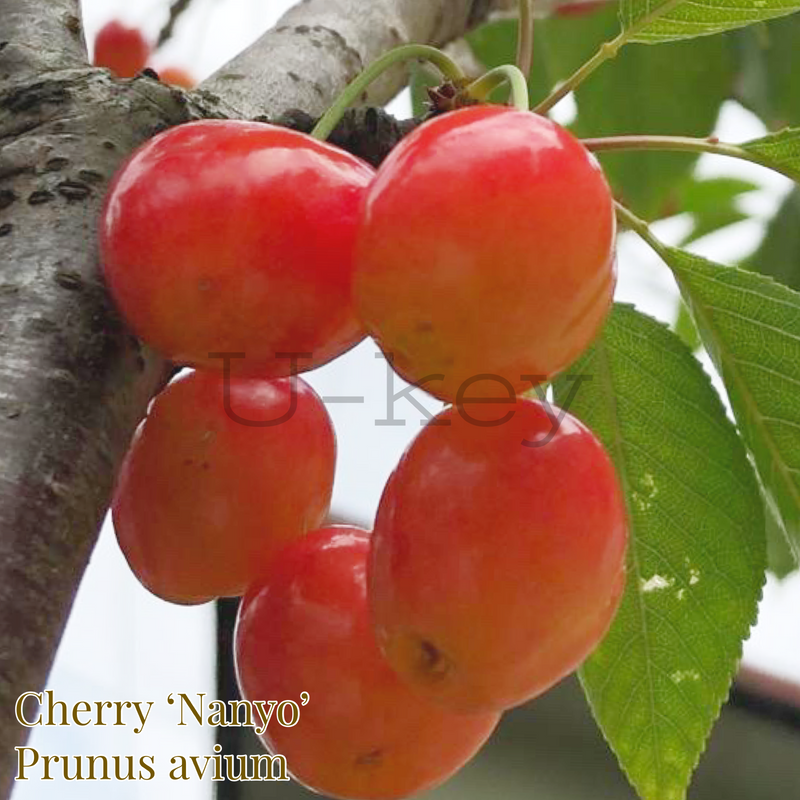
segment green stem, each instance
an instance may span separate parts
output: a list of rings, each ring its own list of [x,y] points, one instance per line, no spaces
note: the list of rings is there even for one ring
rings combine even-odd
[[[526,78],[530,76],[533,57],[533,32],[534,28],[533,13],[533,0],[519,0],[519,15],[516,66]]]
[[[550,110],[554,105],[575,89],[600,66],[607,61],[615,57],[623,45],[635,39],[636,35],[654,21],[670,11],[685,0],[667,0],[659,6],[638,18],[635,22],[622,30],[613,40],[603,43],[595,54],[572,74],[566,81],[556,88],[542,101],[534,109],[535,113],[543,114]]]
[[[348,108],[359,99],[368,86],[390,68],[400,63],[415,59],[423,59],[435,65],[446,79],[456,82],[463,80],[464,76],[458,64],[437,48],[420,44],[409,44],[395,48],[374,61],[345,88],[318,122],[310,135],[318,140],[325,140],[335,128]]]
[[[699,138],[659,135],[631,135],[610,137],[582,139],[582,145],[592,152],[614,151],[653,150],[703,153],[709,153],[737,158],[776,170],[774,166],[767,164],[759,154],[751,152],[739,146],[720,142],[714,138]]]
[[[698,138],[678,136],[658,135],[629,135],[609,137],[583,139],[582,143],[587,149],[597,152],[619,150],[660,150],[713,153],[754,160],[754,156],[736,145],[722,143],[714,138]]]
[[[509,83],[511,90],[511,101],[513,106],[520,110],[529,111],[529,100],[527,83],[523,74],[515,65],[503,65],[489,71],[466,87],[465,92],[471,97],[480,101],[485,101],[495,89],[504,83]]]
[[[665,257],[668,249],[666,245],[653,235],[648,224],[620,203],[615,201],[615,209],[618,221],[621,225],[635,232],[660,256]]]
[[[622,46],[627,40],[627,33],[623,32],[610,42],[603,43],[596,53],[534,108],[535,113],[544,114],[568,94],[575,89],[590,75],[605,62],[615,57]]]

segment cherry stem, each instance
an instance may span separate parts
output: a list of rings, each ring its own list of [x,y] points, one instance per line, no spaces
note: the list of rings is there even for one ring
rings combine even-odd
[[[519,110],[529,111],[529,99],[527,83],[524,74],[515,65],[503,65],[490,70],[481,77],[469,84],[465,90],[468,96],[480,101],[485,101],[497,87],[505,83],[509,84],[511,91],[511,104]]]
[[[765,162],[760,155],[733,144],[719,142],[715,137],[705,138],[659,135],[629,135],[599,138],[589,138],[581,140],[584,147],[593,152],[633,150],[655,150],[706,153],[728,156],[751,162],[781,172],[776,167]]]
[[[533,0],[519,0],[519,14],[517,48],[516,63],[517,67],[527,79],[531,72],[533,57],[533,33],[534,29],[533,10]]]
[[[622,46],[631,41],[637,41],[636,36],[648,27],[653,22],[671,11],[685,0],[667,0],[626,26],[613,40],[603,43],[595,54],[534,108],[535,113],[544,114],[548,111],[569,93],[574,90],[602,64],[615,57]]]
[[[395,48],[374,61],[342,91],[334,102],[317,123],[310,135],[319,140],[326,140],[341,120],[347,109],[358,100],[367,88],[386,71],[397,64],[416,59],[428,61],[438,68],[445,79],[455,82],[464,81],[464,75],[458,64],[440,50],[431,46],[419,44],[409,44]]]
[[[619,202],[614,202],[617,219],[621,226],[633,231],[638,235],[660,256],[666,261],[666,257],[669,249],[667,245],[657,238],[652,232],[648,224]]]
[[[607,61],[615,57],[622,46],[627,40],[626,33],[621,33],[613,40],[602,44],[596,53],[534,108],[535,113],[544,114],[568,94],[575,89],[600,66]]]

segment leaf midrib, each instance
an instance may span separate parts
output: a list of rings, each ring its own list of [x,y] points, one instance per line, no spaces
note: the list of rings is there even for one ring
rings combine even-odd
[[[604,363],[601,371],[604,391],[606,395],[611,416],[613,441],[612,448],[616,456],[615,461],[619,466],[619,474],[625,501],[629,523],[629,546],[636,585],[634,589],[639,610],[642,628],[642,639],[646,655],[646,678],[648,686],[648,696],[650,707],[650,722],[653,733],[653,753],[657,783],[662,784],[662,769],[659,746],[657,721],[658,717],[654,702],[654,684],[651,666],[651,649],[647,619],[647,611],[642,594],[638,589],[641,582],[641,572],[634,529],[634,517],[628,499],[631,495],[632,488],[628,476],[627,462],[616,396],[611,375],[611,361],[605,341],[601,336],[597,341],[596,351],[598,356]]]

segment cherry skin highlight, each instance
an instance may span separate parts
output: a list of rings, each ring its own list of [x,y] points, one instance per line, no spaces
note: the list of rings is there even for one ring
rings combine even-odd
[[[544,117],[500,106],[473,106],[436,117],[405,137],[383,163],[367,193],[357,249],[356,306],[364,324],[404,378],[447,402],[459,402],[459,389],[476,376],[496,375],[515,395],[563,369],[589,345],[610,307],[615,282],[614,259],[615,216],[609,187],[594,157],[570,133]],[[496,379],[473,382],[469,396],[499,396]]]
[[[94,45],[94,65],[108,68],[119,77],[124,78],[133,77],[144,69],[151,52],[151,46],[139,29],[128,27],[118,21],[114,20],[109,22],[101,28],[96,37]]]
[[[345,526],[324,528],[290,544],[272,561],[267,572],[249,589],[240,607],[235,637],[235,655],[239,683],[243,696],[251,701],[291,699],[300,704],[302,691],[309,694],[308,704],[301,707],[299,722],[293,727],[281,727],[273,718],[262,738],[269,752],[283,754],[295,778],[307,787],[331,797],[374,800],[405,797],[437,786],[470,759],[492,732],[498,720],[498,714],[456,715],[415,694],[395,675],[378,651],[370,625],[366,597],[366,569],[370,538],[365,531]]]
[[[319,526],[328,512],[335,467],[335,440],[331,421],[320,399],[302,379],[230,379],[226,411],[224,379],[216,372],[195,372],[178,377],[153,402],[149,414],[140,427],[121,467],[112,504],[113,519],[118,542],[134,573],[145,587],[163,599],[185,604],[201,603],[219,596],[240,595],[271,558],[287,542]]]
[[[294,131],[260,123],[211,120],[185,124],[161,133],[135,152],[113,180],[100,221],[100,249],[105,278],[114,300],[135,332],[156,350],[177,363],[221,370],[220,352],[244,354],[230,362],[235,373],[263,377],[281,377],[325,363],[356,344],[364,335],[351,307],[353,256],[360,201],[375,171],[352,155]]]
[[[447,408],[425,427],[403,456],[382,496],[374,531],[369,574],[370,599],[379,645],[394,668],[415,689],[455,710],[474,711],[509,708],[539,695],[576,668],[596,647],[611,623],[623,591],[627,527],[624,501],[614,469],[601,444],[584,425],[567,413],[558,425],[541,403],[519,397],[513,403],[480,405],[480,425],[463,416],[469,409]],[[491,420],[508,420],[491,428],[484,424]]]

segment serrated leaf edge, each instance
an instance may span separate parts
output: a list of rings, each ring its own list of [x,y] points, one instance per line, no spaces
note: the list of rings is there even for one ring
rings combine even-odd
[[[706,735],[689,770],[690,779],[707,748],[711,733],[721,713],[722,708],[729,699],[731,687],[741,661],[743,650],[743,644],[750,636],[750,632],[740,640],[728,683],[728,690],[716,701],[711,704],[712,714]],[[658,798],[646,798],[642,794],[624,765],[617,755],[612,743],[606,735],[591,697],[591,693],[584,681],[582,668],[578,668],[577,675],[592,715],[604,739],[615,756],[622,771],[635,791],[644,800],[658,800]],[[723,410],[722,403],[702,366],[685,343],[670,330],[668,325],[636,309],[632,304],[615,302],[615,306],[631,311],[646,317],[673,337],[678,344],[689,356],[699,372],[708,383]],[[634,520],[629,501],[630,485],[627,469],[617,468],[622,486],[631,527],[633,530]],[[759,607],[767,574],[764,567],[753,612],[746,627],[751,630],[757,620]],[[603,381],[607,384],[607,375],[611,373],[609,356],[602,335],[594,342],[595,354],[603,349],[603,359],[606,364]],[[618,436],[620,425],[615,425],[613,449],[620,461],[615,463],[625,463],[623,445]],[[635,551],[635,536],[631,536],[628,541],[632,551],[631,557],[637,582],[641,576]],[[616,399],[612,388],[604,384],[604,392],[609,395],[614,418],[618,418]],[[725,415],[723,421],[735,434],[741,438],[736,426]],[[644,621],[645,609],[641,593],[637,593],[637,601]],[[648,681],[652,690],[653,685],[652,676],[648,660]],[[682,799],[686,796],[691,781],[683,788]],[[656,710],[652,709],[651,722],[654,722]],[[647,627],[644,623],[642,628],[646,631]]]
[[[800,491],[790,477],[788,465],[783,462],[776,444],[769,430],[764,416],[759,409],[736,365],[736,360],[723,336],[714,334],[711,342],[706,341],[714,328],[704,310],[698,307],[699,302],[693,296],[690,289],[677,277],[678,283],[684,296],[698,320],[701,335],[724,380],[726,374],[730,375],[745,404],[744,412],[748,415],[759,432],[769,451],[773,475],[778,474],[783,484],[789,488],[789,495],[795,503],[798,517],[800,517]],[[789,292],[793,291],[770,276],[760,274],[757,276],[774,286]],[[701,257],[673,248],[667,248],[667,252],[678,252],[681,259],[685,254],[706,262]],[[792,537],[788,537],[797,560],[797,546]],[[755,275],[735,267],[726,267],[729,269],[747,275]],[[718,282],[715,278],[695,272],[702,279]],[[712,262],[707,262],[717,267],[725,268]],[[747,435],[742,437],[747,445]],[[680,273],[680,266],[675,269]]]

